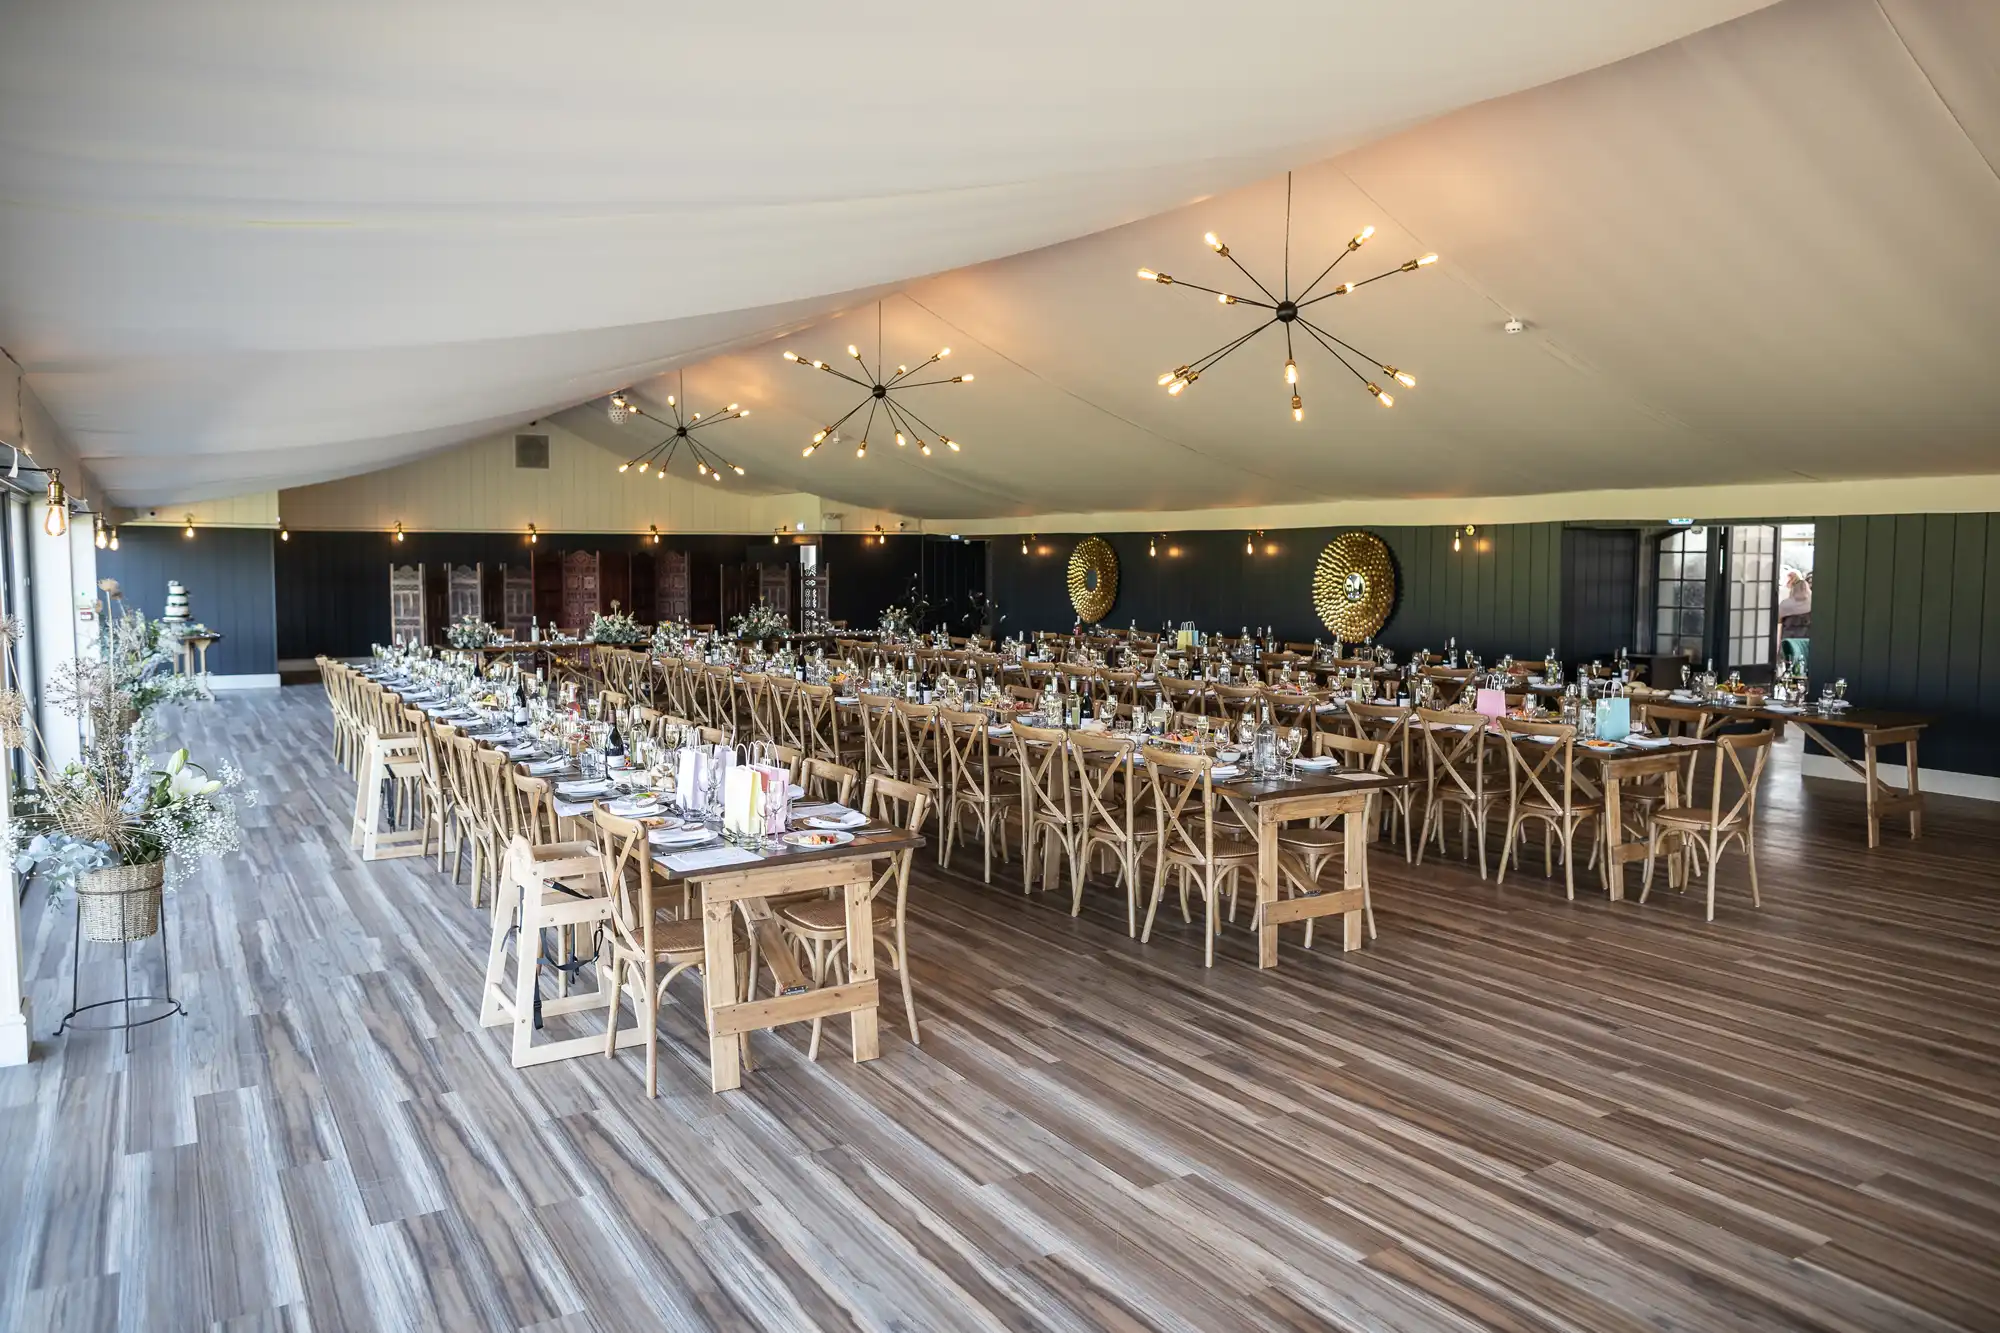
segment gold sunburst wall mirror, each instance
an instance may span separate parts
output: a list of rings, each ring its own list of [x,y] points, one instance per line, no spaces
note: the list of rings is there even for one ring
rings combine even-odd
[[[1338,535],[1320,552],[1313,577],[1312,592],[1315,609],[1326,628],[1346,642],[1357,642],[1375,635],[1385,623],[1396,601],[1395,571],[1387,546],[1371,533],[1356,531]]]
[[[1118,588],[1119,568],[1115,549],[1100,536],[1088,536],[1075,547],[1068,563],[1068,588],[1075,612],[1085,624],[1101,622],[1115,605]]]

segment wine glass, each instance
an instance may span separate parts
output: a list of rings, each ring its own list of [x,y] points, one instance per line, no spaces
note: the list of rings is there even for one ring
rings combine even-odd
[[[1303,732],[1301,728],[1289,728],[1280,733],[1280,742],[1284,751],[1285,767],[1285,776],[1292,778],[1298,777],[1297,763],[1303,746]]]

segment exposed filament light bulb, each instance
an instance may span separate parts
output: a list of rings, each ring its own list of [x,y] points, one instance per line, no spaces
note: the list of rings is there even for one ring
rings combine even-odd
[[[847,346],[847,351],[850,356],[859,359],[860,354],[857,346],[851,344]]]
[[[741,476],[746,475],[745,469],[739,465],[731,465],[736,475]]]
[[[1371,224],[1355,235],[1347,245],[1350,251],[1358,249],[1364,244],[1375,234],[1375,227]]]
[[[856,450],[856,455],[857,459],[862,459],[866,457],[868,442],[864,439],[859,444]]]
[[[1296,384],[1298,377],[1295,360],[1288,359],[1285,364],[1284,373],[1286,384]]]
[[[791,350],[787,350],[782,353],[783,358],[789,361],[795,362],[799,361],[798,355]]]
[[[1213,250],[1220,252],[1225,248],[1222,243],[1214,232],[1209,232],[1204,235],[1204,242]]]
[[[1367,391],[1377,399],[1380,404],[1386,408],[1394,406],[1394,399],[1390,394],[1383,392],[1375,383],[1369,382],[1366,386]]]
[[[920,441],[920,451],[923,456],[928,457],[932,456],[932,449],[929,443]]]
[[[1302,421],[1303,417],[1302,402],[1302,398],[1295,393],[1292,397],[1291,403],[1295,422]]]
[[[629,461],[620,464],[617,469],[620,474],[626,473],[631,468],[631,463]]]
[[[895,441],[898,446],[902,447],[906,445],[906,439],[904,433],[900,430],[895,433]]]
[[[1406,387],[1415,387],[1416,381],[1413,375],[1392,366],[1385,366],[1384,371]]]
[[[961,447],[958,442],[948,437],[941,437],[942,442],[948,446],[952,451],[957,452],[961,451]]]
[[[1232,305],[1237,303],[1237,299],[1232,295],[1225,293],[1218,293],[1217,299],[1219,304],[1226,305]]]

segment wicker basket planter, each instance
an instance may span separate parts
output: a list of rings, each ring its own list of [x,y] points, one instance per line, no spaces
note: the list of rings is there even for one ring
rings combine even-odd
[[[164,878],[164,862],[156,862],[110,867],[89,872],[81,878],[77,890],[80,929],[85,939],[97,942],[122,942],[149,938],[159,930]]]

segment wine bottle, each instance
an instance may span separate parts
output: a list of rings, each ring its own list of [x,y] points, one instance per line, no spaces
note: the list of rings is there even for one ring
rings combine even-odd
[[[627,767],[628,761],[625,743],[619,728],[614,714],[605,748],[605,766],[607,771],[621,770]]]
[[[512,722],[517,726],[526,726],[530,720],[530,714],[525,686],[525,678],[517,672],[515,698],[512,711]]]

